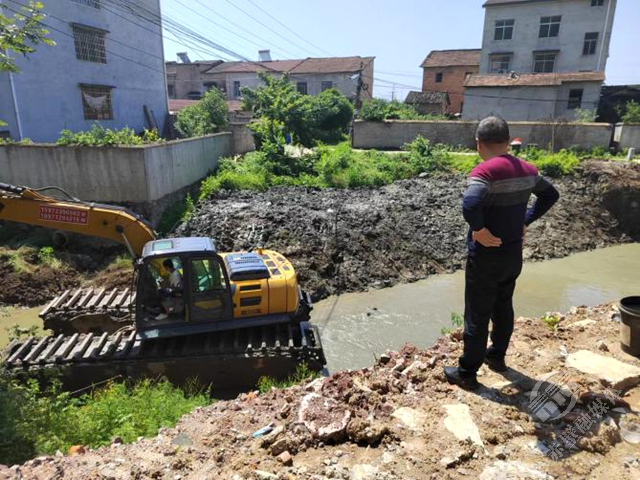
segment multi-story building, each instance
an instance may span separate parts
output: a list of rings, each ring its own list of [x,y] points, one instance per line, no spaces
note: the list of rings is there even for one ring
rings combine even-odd
[[[423,72],[422,92],[447,92],[450,103],[446,107],[444,113],[453,114],[462,113],[464,97],[463,93],[465,80],[468,76],[478,73],[479,69],[481,49],[460,49],[458,50],[443,50],[430,52],[421,65]]]
[[[157,127],[162,133],[168,112],[161,23],[153,20],[161,15],[159,0],[138,0],[136,7],[109,0],[51,0],[45,3],[44,11],[47,15],[43,22],[56,46],[38,45],[35,53],[15,59],[21,73],[0,72],[0,118],[8,125],[0,128],[0,134],[17,140],[27,138],[39,142],[51,142],[58,139],[63,128],[78,131],[89,130],[96,121],[107,128],[121,128],[127,126],[137,131],[147,128]],[[19,10],[24,1],[0,0],[9,14]]]
[[[178,89],[171,98],[195,98],[197,91],[201,94],[214,87],[224,92],[231,105],[238,105],[241,97],[241,87],[259,87],[262,83],[258,74],[263,73],[279,76],[286,73],[299,92],[305,94],[316,95],[327,89],[334,88],[340,91],[352,100],[365,100],[373,97],[373,73],[374,57],[347,57],[313,58],[289,60],[271,60],[268,51],[261,51],[261,60],[253,62],[247,61],[223,62],[203,70],[198,75],[199,88],[193,88],[192,95],[185,94],[177,95]],[[169,73],[174,66],[172,62],[166,65]],[[173,81],[169,75],[169,86]]]
[[[479,74],[468,77],[465,81],[465,107],[462,118],[475,119],[494,114],[511,120],[574,119],[576,109],[596,110],[605,73],[617,0],[486,0],[485,5],[485,22]]]
[[[204,92],[213,87],[218,87],[217,83],[211,81],[204,72],[222,63],[222,60],[199,61],[192,62],[189,58],[187,53],[178,53],[179,61],[172,61],[166,62],[167,86],[169,99],[180,99],[199,100]]]

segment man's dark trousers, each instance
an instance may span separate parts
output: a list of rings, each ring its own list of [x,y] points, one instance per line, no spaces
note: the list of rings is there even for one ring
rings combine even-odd
[[[498,359],[504,359],[514,327],[514,315],[512,299],[517,279],[521,272],[523,263],[521,246],[517,245],[506,250],[498,249],[479,249],[467,259],[465,278],[464,352],[459,361],[460,376],[475,377],[477,370],[482,366],[485,356]],[[487,343],[490,319],[493,324],[491,335],[492,346],[487,350]]]

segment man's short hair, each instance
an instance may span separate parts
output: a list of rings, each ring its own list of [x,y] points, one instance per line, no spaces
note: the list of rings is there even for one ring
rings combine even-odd
[[[478,126],[476,132],[476,138],[484,143],[495,144],[499,144],[508,143],[510,139],[509,127],[506,121],[499,117],[491,116],[481,121]]]
[[[174,267],[173,263],[171,259],[165,259],[163,262],[163,266],[168,269],[174,269]]]

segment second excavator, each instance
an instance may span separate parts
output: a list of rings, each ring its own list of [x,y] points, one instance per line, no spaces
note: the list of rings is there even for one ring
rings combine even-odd
[[[192,379],[216,389],[233,390],[253,387],[261,376],[284,378],[303,362],[313,370],[320,371],[326,363],[317,328],[309,323],[311,299],[299,286],[293,265],[280,253],[264,249],[248,252],[219,253],[212,239],[203,237],[157,239],[153,230],[143,218],[126,208],[80,201],[55,187],[48,187],[67,197],[45,195],[44,190],[0,184],[0,219],[112,240],[125,245],[135,260],[131,288],[107,290],[96,288],[68,290],[52,300],[40,314],[46,327],[54,331],[53,335],[11,343],[6,352],[5,367],[11,371],[59,369],[65,388],[77,389],[113,378],[165,377],[178,385]]]

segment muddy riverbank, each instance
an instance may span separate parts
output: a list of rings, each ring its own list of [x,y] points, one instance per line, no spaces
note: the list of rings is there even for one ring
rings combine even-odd
[[[220,251],[241,250],[263,246],[282,252],[294,262],[302,284],[315,300],[346,291],[359,291],[419,280],[435,273],[451,272],[462,268],[464,263],[466,226],[461,214],[461,201],[466,182],[465,176],[445,175],[398,182],[385,187],[344,190],[329,189],[323,190],[287,187],[275,188],[265,192],[221,192],[197,205],[195,215],[178,229],[175,235],[211,235]],[[547,216],[533,225],[528,232],[525,253],[527,260],[540,260],[563,257],[573,253],[627,242],[640,235],[640,166],[619,162],[585,162],[582,170],[574,176],[554,180],[563,197]]]
[[[378,480],[479,478],[483,480],[522,479],[637,479],[640,472],[640,458],[634,429],[640,427],[640,360],[622,353],[619,343],[619,314],[615,304],[592,308],[573,308],[553,329],[537,318],[518,318],[507,361],[512,369],[501,375],[482,366],[479,378],[482,388],[470,393],[445,383],[441,367],[455,364],[461,351],[460,330],[442,338],[431,348],[421,349],[408,345],[396,352],[387,352],[371,368],[341,373],[303,385],[259,395],[255,392],[197,410],[183,418],[174,429],[162,429],[156,438],[142,439],[131,445],[115,445],[94,450],[75,447],[76,455],[40,457],[21,466],[0,467],[1,479],[88,478],[128,479],[139,478],[190,479],[213,478],[241,480],[256,479],[345,479]],[[563,409],[548,416],[539,409],[532,393],[555,385],[570,388],[561,381],[565,372],[571,381],[571,394],[553,396]],[[273,433],[254,439],[252,434],[267,425],[272,425]],[[620,390],[621,400],[611,396],[604,384]],[[551,457],[549,446],[564,456],[560,460]]]

